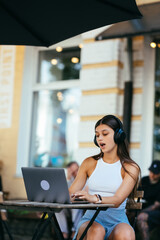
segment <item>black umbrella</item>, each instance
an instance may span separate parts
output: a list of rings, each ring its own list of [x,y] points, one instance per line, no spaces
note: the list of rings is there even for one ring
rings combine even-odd
[[[135,0],[83,0],[79,1],[75,0],[7,0],[0,0],[0,44],[7,45],[21,45],[44,46],[49,46],[53,44],[87,31],[118,22],[142,17],[136,5]]]

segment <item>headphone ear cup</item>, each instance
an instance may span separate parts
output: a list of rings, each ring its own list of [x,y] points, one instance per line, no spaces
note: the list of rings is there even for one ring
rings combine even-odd
[[[96,139],[96,134],[94,137],[94,143],[98,148],[99,146]]]
[[[118,144],[124,141],[126,137],[126,135],[122,128],[118,128],[118,130],[117,128],[114,134],[114,140],[116,144]]]

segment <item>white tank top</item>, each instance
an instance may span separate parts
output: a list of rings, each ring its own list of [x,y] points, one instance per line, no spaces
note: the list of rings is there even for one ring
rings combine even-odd
[[[121,170],[122,166],[120,160],[112,164],[111,164],[104,162],[102,158],[98,160],[97,159],[97,164],[95,169],[91,175],[88,179],[87,183],[89,191],[89,194],[93,195],[95,194],[99,194],[104,197],[111,196],[113,196],[117,190],[120,186],[123,180],[121,174]],[[120,209],[124,209],[126,205],[126,200],[117,208]]]

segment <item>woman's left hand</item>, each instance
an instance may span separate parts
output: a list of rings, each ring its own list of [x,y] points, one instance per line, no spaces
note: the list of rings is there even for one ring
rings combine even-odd
[[[91,195],[87,192],[83,190],[81,191],[79,191],[74,194],[74,197],[80,199],[88,201],[94,203],[97,201],[97,197],[95,195]]]

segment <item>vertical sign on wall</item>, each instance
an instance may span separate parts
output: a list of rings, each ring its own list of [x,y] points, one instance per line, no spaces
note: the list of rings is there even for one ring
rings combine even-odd
[[[0,51],[0,128],[9,128],[11,127],[12,115],[13,95],[14,78],[15,52],[16,47],[14,46],[1,46]]]

